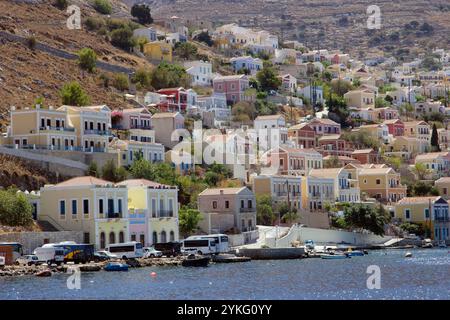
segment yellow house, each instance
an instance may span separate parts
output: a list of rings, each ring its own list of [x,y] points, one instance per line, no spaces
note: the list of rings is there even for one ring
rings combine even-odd
[[[381,201],[388,202],[395,202],[406,196],[406,186],[401,184],[400,179],[400,174],[393,169],[384,165],[370,165],[366,166],[353,164],[349,164],[344,167],[349,173],[349,179],[358,179],[358,182],[361,193],[365,193],[368,197],[373,197]]]
[[[450,199],[449,194],[450,196],[450,177],[443,177],[437,180],[436,180],[434,184],[437,189],[439,192],[439,193],[444,199],[448,200]]]
[[[425,228],[430,230],[431,237],[436,240],[446,240],[450,239],[449,230],[450,225],[449,212],[449,204],[445,199],[439,196],[435,196],[431,197],[405,197],[396,203],[395,208],[394,218],[401,222],[412,222],[422,224]]]
[[[146,56],[153,60],[158,60],[163,61],[172,62],[172,48],[171,44],[169,44],[163,41],[157,41],[155,42],[151,42],[144,44],[143,51]]]
[[[415,137],[403,136],[398,136],[392,139],[390,144],[386,146],[385,153],[387,155],[395,155],[403,158],[404,159],[409,159],[414,158],[414,156],[420,152],[423,152],[422,149],[424,146],[424,142]]]
[[[10,111],[10,125],[8,128],[6,138],[1,140],[3,144],[11,144],[18,148],[78,151],[97,151],[106,152],[110,134],[111,122],[111,110],[106,105],[77,107],[75,106],[62,106],[56,109],[52,107],[44,108],[38,105],[32,108],[18,108],[12,107]]]
[[[165,185],[143,179],[133,179],[122,181],[116,185],[128,188],[128,202],[130,230],[130,237],[131,241],[140,241],[145,245],[151,246],[159,242],[171,242],[179,240],[178,216],[178,190],[176,186]]]
[[[364,108],[371,107],[375,107],[375,95],[373,91],[368,89],[359,89],[357,90],[353,90],[348,92],[344,94],[344,98],[346,102],[349,107]]]
[[[108,244],[125,242],[129,239],[128,216],[127,204],[128,200],[128,189],[124,186],[119,186],[107,181],[92,177],[86,176],[84,177],[78,177],[53,185],[46,185],[40,189],[40,209],[39,220],[46,221],[59,230],[80,231],[84,232],[84,243],[91,243],[95,244],[96,248],[105,248]]]

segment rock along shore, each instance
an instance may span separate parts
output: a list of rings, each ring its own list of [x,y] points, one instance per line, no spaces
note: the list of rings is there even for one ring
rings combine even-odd
[[[5,276],[20,276],[35,275],[46,270],[50,270],[54,273],[66,273],[69,268],[79,268],[81,272],[91,272],[103,270],[103,268],[109,261],[104,261],[102,262],[92,262],[84,264],[65,264],[58,266],[54,265],[50,266],[44,265],[8,265],[1,268],[0,266],[0,277]],[[164,257],[162,258],[144,258],[124,260],[115,260],[122,263],[127,263],[132,268],[159,266],[181,266],[183,258],[179,257],[169,258]]]

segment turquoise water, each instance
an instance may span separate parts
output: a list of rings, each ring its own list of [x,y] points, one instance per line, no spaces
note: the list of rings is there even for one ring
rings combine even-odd
[[[247,263],[225,264],[213,264],[206,268],[156,267],[132,269],[128,272],[105,272],[81,273],[81,290],[67,290],[66,282],[69,275],[57,274],[50,278],[42,278],[31,276],[12,278],[0,277],[0,299],[170,299],[358,299],[450,299],[450,251],[446,249],[409,250],[413,253],[413,258],[404,258],[405,250],[372,251],[366,256],[340,260],[307,259],[297,260],[252,261]],[[381,289],[367,289],[366,282],[369,275],[366,271],[369,265],[379,265],[381,272]],[[157,277],[151,277],[150,272],[157,272]]]

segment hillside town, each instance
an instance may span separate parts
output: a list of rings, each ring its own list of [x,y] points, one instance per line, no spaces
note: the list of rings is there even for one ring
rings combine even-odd
[[[61,104],[50,106],[40,94],[33,104],[11,105],[0,140],[0,154],[25,160],[56,174],[56,182],[43,184],[33,190],[11,186],[1,191],[0,207],[4,209],[3,230],[32,226],[43,236],[27,243],[27,254],[47,242],[72,241],[93,245],[97,251],[121,243],[140,242],[145,248],[160,243],[174,243],[195,235],[225,234],[232,248],[294,247],[298,229],[309,229],[325,237],[329,230],[342,232],[342,238],[330,238],[329,242],[346,242],[354,245],[361,244],[345,238],[349,232],[388,239],[430,239],[436,245],[450,242],[449,194],[450,190],[450,107],[449,102],[450,50],[435,48],[409,62],[393,56],[367,60],[338,50],[308,46],[295,40],[285,40],[265,30],[250,29],[234,23],[214,27],[203,20],[201,24],[177,16],[158,17],[131,30],[135,45],[128,49],[131,54],[144,59],[154,66],[152,70],[140,69],[129,74],[121,73],[102,82],[122,95],[123,106],[112,107],[101,101],[91,103],[83,89],[83,81],[66,83],[61,91]],[[94,50],[86,48],[79,52],[79,67],[87,73],[96,72]],[[7,220],[7,197],[13,197],[31,216]],[[89,17],[83,24],[92,32],[100,32],[102,18]],[[58,238],[65,231],[68,238]]]

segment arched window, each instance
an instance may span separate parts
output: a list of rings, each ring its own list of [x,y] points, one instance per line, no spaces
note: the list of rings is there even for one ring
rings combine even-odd
[[[106,247],[106,239],[105,234],[106,233],[102,232],[100,234],[100,248],[102,249]]]
[[[157,243],[158,242],[157,237],[157,233],[158,232],[154,231],[152,237],[152,243],[153,245]]]
[[[166,237],[166,233],[167,232],[163,231],[161,233],[161,241],[162,243],[166,243],[167,241]]]
[[[170,240],[171,242],[175,241],[175,235],[173,230],[171,230],[170,233]]]
[[[119,243],[123,243],[125,242],[124,239],[124,233],[125,232],[121,231],[119,233]]]
[[[109,244],[114,244],[115,242],[115,234],[114,232],[110,232],[109,237]]]

